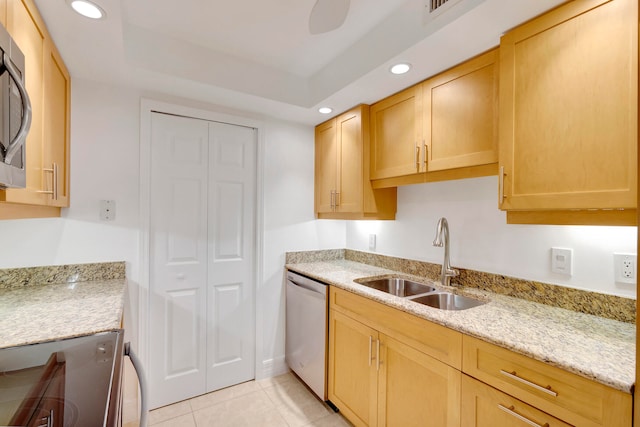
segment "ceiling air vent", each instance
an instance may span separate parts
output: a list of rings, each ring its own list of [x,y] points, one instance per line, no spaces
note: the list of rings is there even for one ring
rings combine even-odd
[[[472,9],[485,0],[423,0],[423,25],[429,25],[436,20],[441,21],[435,27],[440,27],[452,21],[458,17]]]
[[[434,12],[437,9],[442,6],[450,0],[430,0],[430,13]]]

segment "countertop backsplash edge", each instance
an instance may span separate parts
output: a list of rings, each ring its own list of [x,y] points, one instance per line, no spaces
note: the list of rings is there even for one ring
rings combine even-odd
[[[0,269],[0,289],[10,289],[19,288],[27,286],[37,286],[66,283],[83,282],[89,281],[120,280],[126,279],[126,266],[124,261],[117,261],[113,262],[107,262],[76,264],[58,265],[29,267]]]
[[[636,300],[619,296],[605,294],[546,283],[516,278],[503,275],[466,269],[458,268],[461,274],[453,281],[465,287],[478,289],[525,300],[628,323],[635,323],[636,317]],[[286,264],[317,262],[344,259],[400,272],[436,281],[439,279],[441,266],[437,264],[348,249],[332,249],[328,250],[286,252]]]

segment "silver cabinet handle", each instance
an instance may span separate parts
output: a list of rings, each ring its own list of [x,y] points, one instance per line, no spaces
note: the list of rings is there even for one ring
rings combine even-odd
[[[530,425],[534,427],[549,427],[548,423],[543,424],[539,424],[519,414],[514,411],[514,406],[511,406],[508,408],[500,404],[498,404],[498,408],[503,411],[525,423]]]
[[[504,166],[500,166],[499,171],[499,205],[502,205],[503,202],[505,197],[504,192]]]
[[[340,192],[336,191],[334,192],[335,196],[335,206],[336,208],[340,206]]]
[[[428,146],[427,144],[423,142],[424,148],[424,160],[425,172],[427,171],[428,167]]]
[[[58,166],[54,161],[53,166],[53,198],[54,200],[58,200],[58,195],[59,190],[58,185]]]
[[[416,149],[415,158],[416,168],[419,173],[420,167],[420,146],[416,144]]]
[[[14,66],[7,54],[5,52],[2,56],[2,62],[9,75],[13,80],[20,94],[22,101],[22,120],[16,136],[10,141],[4,154],[4,161],[6,164],[10,164],[14,156],[22,145],[24,146],[26,140],[26,136],[31,124],[32,112],[30,100],[21,77],[18,71]]]
[[[369,339],[369,357],[368,364],[370,368],[372,364],[372,344],[373,338],[370,334]]]
[[[380,339],[376,340],[376,365],[378,372],[380,368]]]
[[[47,172],[52,174],[52,185],[51,190],[41,190],[37,191],[38,193],[51,195],[53,200],[58,200],[58,184],[57,186],[58,180],[58,166],[55,162],[52,164],[52,168],[43,168],[42,171]]]
[[[334,190],[330,190],[330,204],[331,210],[333,210],[335,206],[335,197]]]
[[[41,417],[40,420],[41,423],[46,423],[47,424],[39,424],[38,427],[54,427],[54,410],[50,409],[49,415],[45,417]]]
[[[517,376],[516,372],[508,372],[503,370],[499,370],[501,374],[509,378],[531,387],[539,391],[543,392],[557,398],[557,392],[553,391],[550,386],[544,387],[522,378]]]

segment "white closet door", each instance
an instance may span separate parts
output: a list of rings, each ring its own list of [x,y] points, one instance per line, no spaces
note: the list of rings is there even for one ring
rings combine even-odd
[[[256,161],[257,142],[255,129],[219,123],[209,123],[209,248],[207,370],[207,390],[212,391],[254,378],[255,357],[254,318],[253,294],[255,277],[254,259],[255,237]]]
[[[206,392],[206,309],[207,259],[208,122],[162,114],[152,113],[151,177],[150,288],[149,365],[150,407],[155,408]]]
[[[255,352],[254,320],[256,169],[257,142],[255,129],[157,113],[152,113],[150,221],[150,289],[149,362],[150,408],[158,407],[255,378]]]

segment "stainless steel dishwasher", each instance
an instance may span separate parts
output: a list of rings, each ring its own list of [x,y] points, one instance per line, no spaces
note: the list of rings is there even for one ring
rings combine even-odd
[[[327,346],[327,326],[328,322],[327,313],[327,298],[328,286],[321,282],[316,281],[291,271],[287,271],[286,292],[286,317],[285,358],[288,365],[323,401],[327,401],[326,386]]]

